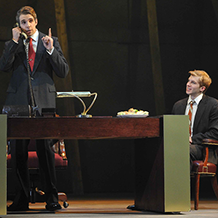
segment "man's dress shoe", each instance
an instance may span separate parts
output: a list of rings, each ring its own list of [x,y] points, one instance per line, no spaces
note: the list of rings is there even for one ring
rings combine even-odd
[[[128,208],[126,209],[136,210],[138,209],[134,206],[136,205],[130,205],[126,207]]]
[[[49,203],[46,205],[46,209],[50,211],[54,211],[62,208],[60,204],[58,203]]]
[[[7,207],[7,211],[28,211],[29,209],[29,208],[28,204],[23,204],[19,203],[21,204],[15,204],[13,203]]]

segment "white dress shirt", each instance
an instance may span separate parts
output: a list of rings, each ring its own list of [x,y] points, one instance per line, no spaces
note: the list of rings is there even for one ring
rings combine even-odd
[[[192,100],[190,95],[187,102],[186,110],[185,111],[185,115],[188,115],[189,109],[190,107],[190,103],[191,101],[194,102],[193,105],[192,115],[191,124],[191,137],[193,134],[193,126],[196,113],[199,103],[203,97],[203,93],[200,94],[200,95],[193,100],[193,98]]]
[[[37,29],[36,32],[30,37],[34,40],[32,40],[33,48],[36,53],[37,50],[37,46],[38,42],[39,32]],[[24,45],[26,45],[26,38],[24,41]]]

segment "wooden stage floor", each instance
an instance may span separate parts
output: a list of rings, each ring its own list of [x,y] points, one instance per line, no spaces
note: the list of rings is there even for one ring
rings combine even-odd
[[[55,217],[59,218],[66,217],[95,217],[99,218],[116,217],[123,218],[128,216],[128,218],[145,217],[159,218],[166,217],[174,218],[175,217],[180,217],[195,218],[199,218],[218,217],[218,202],[216,199],[208,200],[200,200],[199,210],[195,211],[193,208],[193,201],[191,201],[191,212],[171,213],[165,214],[147,211],[134,211],[126,209],[127,206],[134,204],[133,198],[129,195],[121,195],[117,194],[115,195],[107,194],[102,195],[88,195],[77,197],[73,196],[68,198],[69,207],[60,210],[55,212],[49,212],[45,210],[45,203],[40,203],[30,204],[30,211],[17,213],[13,212],[9,212],[5,217],[10,218],[10,217],[19,218],[23,217],[27,218],[32,217]],[[12,202],[8,201],[8,205]]]

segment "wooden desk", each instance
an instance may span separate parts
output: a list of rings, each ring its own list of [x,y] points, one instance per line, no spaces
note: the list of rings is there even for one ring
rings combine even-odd
[[[1,115],[0,118],[3,120],[0,125],[3,131],[5,136],[1,136],[4,142],[6,135],[6,125],[2,125],[7,121],[7,139],[48,139],[46,138],[65,139],[135,139],[135,204],[138,209],[155,211],[160,212],[177,212],[190,210],[190,186],[189,163],[188,121],[188,117],[183,115],[165,115],[160,118],[156,117],[140,118],[110,118],[106,117],[80,118],[65,117],[53,118],[9,118],[5,120],[5,115]],[[3,158],[0,163],[5,168],[5,159]],[[0,153],[5,153],[5,148],[2,147]],[[4,211],[0,210],[0,214],[4,215]],[[6,188],[6,185],[0,184],[1,186]],[[4,195],[3,200],[7,198]]]
[[[108,139],[137,138],[154,137],[160,137],[159,125],[160,119],[158,118],[136,118],[138,119],[130,118],[121,118],[103,117],[85,118],[63,117],[50,118],[46,117],[47,118],[9,118],[7,128],[7,135],[8,139],[44,139],[48,138],[61,139]]]

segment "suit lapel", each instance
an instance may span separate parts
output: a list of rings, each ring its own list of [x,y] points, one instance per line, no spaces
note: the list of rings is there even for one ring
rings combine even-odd
[[[41,39],[43,36],[43,35],[40,31],[39,34],[37,48],[35,59],[34,64],[32,75],[34,74],[40,62],[42,57],[45,52],[45,48],[43,44]]]
[[[27,59],[26,54],[25,47],[22,40],[20,39],[19,45],[17,49],[17,53],[20,58],[21,58],[22,62],[27,69]]]
[[[184,100],[181,105],[181,114],[185,114],[185,112],[187,104],[188,98],[184,99]]]
[[[198,126],[199,123],[203,114],[204,114],[205,108],[206,108],[207,100],[206,96],[204,95],[198,106],[197,111],[195,117],[193,129],[195,129],[195,126]]]

